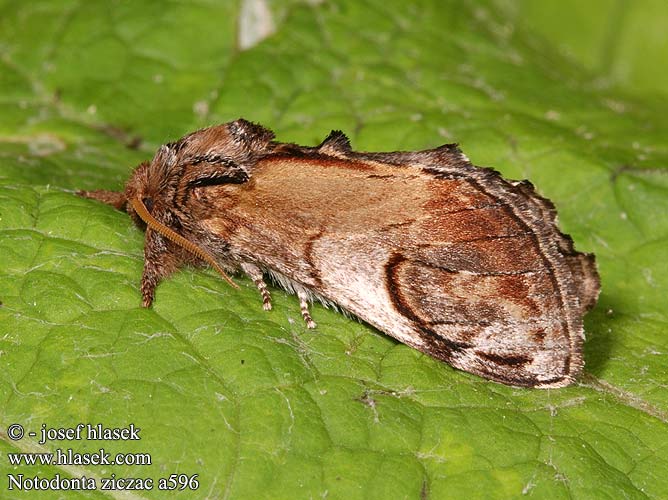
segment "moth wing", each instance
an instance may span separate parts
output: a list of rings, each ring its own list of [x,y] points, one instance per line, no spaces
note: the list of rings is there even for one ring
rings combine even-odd
[[[388,259],[385,272],[393,303],[412,319],[423,341],[418,348],[459,368],[511,385],[539,387],[558,387],[570,384],[583,368],[582,347],[584,336],[582,317],[594,304],[598,295],[599,283],[593,256],[575,251],[570,237],[561,233],[556,224],[556,212],[552,203],[536,194],[528,181],[509,182],[492,170],[473,167],[455,146],[448,145],[425,153],[422,162],[428,164],[436,155],[439,169],[429,171],[442,182],[431,185],[436,197],[430,205],[429,216],[409,227],[399,240],[417,242],[412,246],[406,246]],[[470,199],[467,207],[456,207],[455,200]],[[482,194],[486,198],[477,201],[472,193]],[[466,176],[455,175],[463,170]]]
[[[582,368],[583,312],[594,302],[599,289],[592,257],[574,251],[571,240],[557,230],[553,205],[535,194],[529,184],[506,181],[493,171],[472,166],[456,146],[450,145],[430,151],[399,153],[347,153],[339,149],[336,157],[321,155],[309,156],[311,149],[294,156],[278,155],[266,158],[255,168],[253,188],[225,213],[236,220],[234,236],[229,241],[233,249],[252,248],[256,262],[283,283],[294,283],[309,289],[326,302],[334,303],[402,342],[459,368],[506,384],[535,387],[557,387],[569,384]]]
[[[427,151],[371,154],[367,158],[400,166],[409,165],[431,175],[430,189],[434,198],[420,208],[428,208],[428,217],[402,229],[396,240],[404,243],[386,259],[385,272],[388,293],[395,308],[412,320],[421,340],[416,347],[459,368],[511,385],[539,387],[557,387],[570,384],[583,367],[582,344],[584,337],[582,317],[597,301],[600,285],[593,255],[576,252],[571,237],[560,232],[557,226],[555,208],[551,201],[538,195],[529,181],[506,181],[494,170],[474,166],[455,144],[448,144]]]
[[[327,154],[348,153],[352,152],[352,150],[349,138],[340,130],[332,130],[330,133],[316,148],[319,152]]]
[[[458,244],[440,247],[430,247],[412,255],[394,254],[387,262],[385,272],[388,278],[388,292],[394,305],[410,318],[422,341],[418,348],[461,369],[508,384],[523,386],[557,386],[569,384],[582,366],[581,350],[582,330],[581,323],[571,324],[566,320],[549,271],[529,268],[516,272],[474,269],[465,259],[469,257],[480,260],[479,248],[456,248]],[[500,252],[516,252],[520,260],[532,252],[521,241],[503,240],[503,249],[496,248],[494,253],[486,253],[490,260],[498,258]]]

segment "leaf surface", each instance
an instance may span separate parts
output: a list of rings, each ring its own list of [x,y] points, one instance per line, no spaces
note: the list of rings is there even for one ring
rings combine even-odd
[[[0,2],[0,373],[0,468],[7,474],[46,477],[148,477],[157,482],[151,491],[68,491],[67,498],[379,498],[668,498],[668,405],[668,184],[666,32],[668,20],[663,3],[595,2],[579,10],[562,3],[377,0],[301,3],[287,0],[266,5],[262,2]],[[241,117],[272,127],[282,141],[314,145],[335,128],[347,132],[356,150],[420,149],[457,141],[475,164],[494,167],[510,179],[528,178],[558,206],[561,227],[573,236],[578,250],[596,252],[603,286],[599,304],[586,318],[586,372],[579,385],[552,391],[513,389],[459,372],[337,312],[314,305],[315,332],[303,328],[297,298],[273,289],[274,310],[267,314],[251,281],[238,279],[242,289],[233,290],[211,271],[186,269],[159,286],[153,309],[140,308],[143,235],[124,214],[73,194],[76,189],[120,189],[133,166],[150,158],[157,146],[202,126]],[[152,465],[11,466],[7,453],[53,452],[71,447],[80,452],[150,453]],[[5,431],[14,422],[39,435],[41,427],[74,427],[79,423],[140,427],[141,441],[51,441],[39,446],[37,436],[11,441]],[[159,491],[157,480],[172,474],[198,474],[199,490]],[[239,49],[240,28],[272,35]],[[5,490],[3,498],[25,498],[25,491]],[[41,498],[63,498],[63,491],[45,491]]]

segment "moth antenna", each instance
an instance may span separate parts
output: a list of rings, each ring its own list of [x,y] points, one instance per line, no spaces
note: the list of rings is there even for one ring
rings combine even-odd
[[[208,263],[233,287],[239,289],[238,285],[232,280],[218,264],[212,256],[195,244],[161,223],[150,214],[141,200],[137,198],[133,198],[130,203],[141,219],[146,223],[149,228],[154,230],[169,240],[200,258]]]

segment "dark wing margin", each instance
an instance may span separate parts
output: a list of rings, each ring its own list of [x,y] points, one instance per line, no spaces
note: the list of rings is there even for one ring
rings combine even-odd
[[[352,152],[351,144],[347,136],[341,130],[332,130],[328,136],[315,148],[322,152],[332,151],[334,152],[347,153]]]

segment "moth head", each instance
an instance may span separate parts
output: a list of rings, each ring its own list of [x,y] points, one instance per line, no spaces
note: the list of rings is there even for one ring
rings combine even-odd
[[[166,223],[181,213],[187,212],[189,207],[183,206],[194,188],[224,184],[241,184],[247,182],[258,159],[273,149],[274,133],[261,126],[242,119],[224,124],[202,129],[185,136],[178,141],[161,146],[150,163],[143,163],[136,168],[126,186],[125,194],[128,201],[141,200],[149,213]],[[143,221],[129,203],[128,211],[138,225],[144,227]]]
[[[214,267],[228,282],[233,283],[216,262],[206,251],[177,232],[174,228],[183,227],[189,212],[188,202],[189,196],[194,189],[221,184],[239,184],[247,182],[256,161],[273,148],[273,133],[265,128],[242,119],[233,122],[199,130],[182,138],[178,141],[161,146],[150,163],[142,163],[134,171],[125,188],[126,209],[136,224],[143,229],[155,231],[167,239],[196,255]]]

